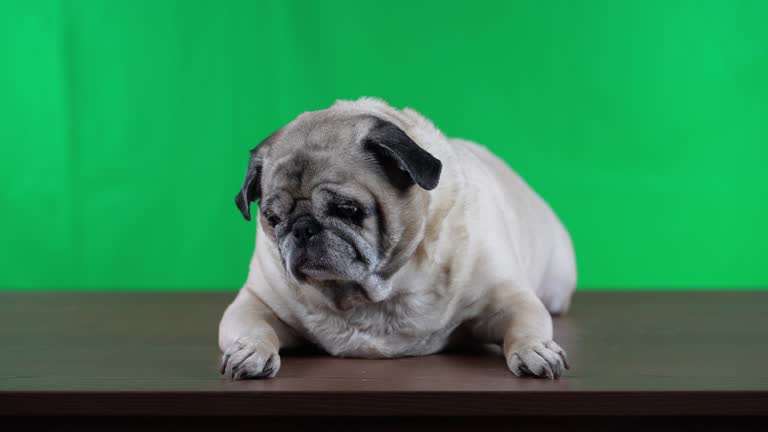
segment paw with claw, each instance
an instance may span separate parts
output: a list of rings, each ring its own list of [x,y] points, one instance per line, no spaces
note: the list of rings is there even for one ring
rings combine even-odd
[[[280,357],[278,353],[278,349],[271,344],[257,339],[241,338],[228,347],[223,355],[221,363],[221,373],[229,379],[238,380],[275,377],[280,367]]]
[[[506,355],[507,363],[511,371],[517,376],[531,376],[541,378],[555,379],[559,378],[565,369],[570,369],[565,351],[553,341],[549,340],[548,341],[524,343],[525,344],[517,344],[509,348]]]

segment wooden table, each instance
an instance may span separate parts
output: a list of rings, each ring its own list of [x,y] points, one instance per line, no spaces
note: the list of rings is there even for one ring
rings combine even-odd
[[[284,355],[277,379],[231,383],[218,375],[217,322],[234,293],[44,292],[0,293],[0,414],[92,415],[363,416],[561,416],[768,415],[768,292],[578,292],[569,315],[555,319],[556,340],[567,350],[573,368],[559,381],[515,378],[506,368],[503,358],[491,350],[392,360],[335,359],[314,352]]]

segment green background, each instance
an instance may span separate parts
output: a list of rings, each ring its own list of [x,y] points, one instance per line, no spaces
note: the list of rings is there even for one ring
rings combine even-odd
[[[0,19],[0,289],[235,289],[243,282],[253,244],[254,224],[244,222],[233,203],[252,146],[301,112],[326,107],[336,99],[372,95],[422,112],[447,134],[482,142],[510,163],[552,204],[574,236],[582,289],[759,288],[768,284],[768,1],[473,1],[464,3],[441,1],[53,1],[1,0]]]

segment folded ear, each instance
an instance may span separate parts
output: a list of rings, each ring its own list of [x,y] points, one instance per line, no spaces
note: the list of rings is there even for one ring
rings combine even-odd
[[[250,208],[250,203],[260,200],[262,194],[261,183],[262,168],[264,161],[264,154],[279,131],[271,135],[252,150],[244,182],[241,189],[235,197],[235,203],[245,219],[251,221]]]
[[[392,123],[381,119],[376,118],[374,125],[363,142],[366,149],[372,152],[393,184],[401,190],[411,186],[415,183],[425,190],[433,190],[438,184],[443,163],[417,144],[401,129]]]

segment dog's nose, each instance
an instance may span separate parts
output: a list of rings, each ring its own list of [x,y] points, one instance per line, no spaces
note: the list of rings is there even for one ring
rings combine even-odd
[[[294,235],[299,246],[303,246],[309,238],[321,231],[322,227],[314,218],[302,218],[295,222],[292,228],[293,235]]]

